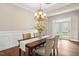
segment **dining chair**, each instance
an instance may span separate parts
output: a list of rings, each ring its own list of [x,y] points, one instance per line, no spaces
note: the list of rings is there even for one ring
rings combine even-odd
[[[26,34],[22,34],[23,38],[23,40],[27,40],[32,38],[31,35],[31,33],[24,33]]]
[[[51,56],[52,54],[52,46],[54,43],[55,42],[51,39],[46,39],[46,41],[45,46],[35,49],[34,53],[36,54],[34,55],[46,56]]]
[[[23,39],[18,40],[19,46],[19,54],[21,57],[21,53],[22,51],[24,56],[25,55],[25,51],[26,52],[24,48],[25,47],[20,47],[21,45],[19,44],[23,41],[25,41],[32,38],[31,35],[31,33],[24,33],[26,34],[22,34]]]
[[[56,35],[54,39],[54,44],[52,48],[53,48],[53,55],[55,55],[55,49],[57,53],[57,57],[58,55],[58,43],[59,35]]]

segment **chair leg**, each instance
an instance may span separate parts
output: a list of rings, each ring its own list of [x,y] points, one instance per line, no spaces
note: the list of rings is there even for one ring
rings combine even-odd
[[[55,57],[55,49],[53,49],[53,54]]]
[[[24,51],[23,55],[25,56],[26,54]]]
[[[56,49],[57,51],[57,57],[58,55],[58,48]]]
[[[50,53],[50,56],[52,56],[52,53]]]

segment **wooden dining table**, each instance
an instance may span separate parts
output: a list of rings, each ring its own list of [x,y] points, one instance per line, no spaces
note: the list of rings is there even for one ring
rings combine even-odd
[[[28,49],[28,54],[29,56],[33,56],[33,49],[34,49],[39,46],[44,44],[46,41],[46,39],[41,39],[27,44],[25,45]]]

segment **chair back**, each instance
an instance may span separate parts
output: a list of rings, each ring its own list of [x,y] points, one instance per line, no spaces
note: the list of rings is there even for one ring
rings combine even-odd
[[[58,48],[58,43],[59,35],[56,35],[54,39],[54,48]]]
[[[33,38],[31,37],[31,33],[25,33],[27,34],[23,34],[23,39],[25,40]]]
[[[52,53],[52,46],[54,43],[55,42],[51,39],[46,39],[45,48],[45,55],[48,56]]]

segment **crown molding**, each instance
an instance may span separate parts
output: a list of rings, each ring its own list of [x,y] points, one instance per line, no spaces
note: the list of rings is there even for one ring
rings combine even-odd
[[[21,3],[11,3],[14,5],[24,9],[29,11],[33,13],[36,12],[34,10],[29,8],[29,7],[24,5]]]
[[[61,14],[70,12],[79,10],[79,4],[72,4],[68,6],[66,6],[63,8],[67,7],[71,7],[69,8],[64,9],[66,10],[59,11],[54,13],[54,12],[49,13],[47,16],[49,17]],[[62,7],[61,9],[63,9]]]
[[[47,14],[47,17],[58,15],[64,13],[70,12],[71,11],[78,10],[79,8],[77,5],[75,8],[72,8],[64,10],[57,12],[53,13],[52,11],[56,11],[54,10],[59,9],[65,7],[69,5],[72,5],[74,3],[59,3],[57,4],[57,3],[51,6],[47,9],[45,10]],[[34,10],[27,6],[22,4],[23,3],[13,3],[13,5],[17,6],[26,10],[31,11],[29,12],[35,13],[35,10]],[[50,11],[51,11],[51,12],[50,13]]]
[[[49,13],[49,11],[57,9],[65,6],[71,4],[69,3],[57,3],[53,5],[52,5],[47,9],[44,11],[47,13]],[[34,13],[36,10],[33,9],[28,6],[23,4],[24,3],[13,3],[13,5],[17,6],[26,10],[30,11]]]
[[[49,8],[45,11],[49,13],[49,12],[54,10],[57,9],[64,7],[73,3],[57,3],[49,7]]]

